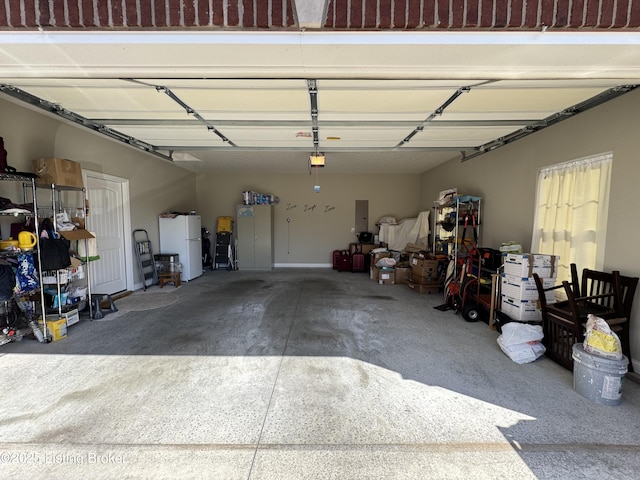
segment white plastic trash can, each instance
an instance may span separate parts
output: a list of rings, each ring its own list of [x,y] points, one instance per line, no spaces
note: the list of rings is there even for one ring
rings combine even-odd
[[[572,357],[574,361],[573,380],[574,389],[581,395],[596,403],[612,406],[619,405],[621,401],[623,380],[628,370],[628,360],[625,356],[620,360],[609,359],[585,352],[582,343],[575,343],[572,350]]]

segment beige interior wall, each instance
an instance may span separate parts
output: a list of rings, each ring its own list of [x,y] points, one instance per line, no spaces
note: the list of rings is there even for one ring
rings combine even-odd
[[[0,99],[0,137],[3,137],[8,164],[20,171],[31,172],[31,159],[50,155],[54,148],[56,131],[59,122],[53,119],[29,110],[12,102]],[[0,197],[8,198],[15,203],[24,203],[24,193],[20,182],[0,182]],[[0,217],[0,234],[4,240],[9,237],[10,225],[13,220],[9,217]]]
[[[148,231],[152,244],[159,245],[157,214],[166,211],[188,211],[197,207],[195,183],[195,174],[145,153],[98,135],[88,130],[58,120],[40,112],[0,98],[0,136],[4,137],[9,163],[20,171],[31,172],[33,158],[52,157],[66,158],[79,162],[82,168],[129,179],[132,228],[143,228]],[[3,182],[0,186],[0,196],[9,197],[16,202],[22,200],[22,189],[12,182]],[[2,235],[8,235],[8,227],[5,220],[2,225]]]
[[[636,90],[496,151],[465,162],[451,161],[422,175],[422,206],[427,207],[442,189],[458,186],[459,192],[482,195],[484,208],[481,241],[482,246],[497,248],[501,242],[513,240],[521,244],[529,252],[533,220],[533,206],[538,169],[542,167],[605,152],[613,152],[613,163],[604,264],[604,270],[620,270],[623,275],[640,276],[640,256],[637,239],[640,230],[638,222],[640,207],[639,183],[640,177],[640,115],[640,91]],[[632,357],[640,361],[640,292],[636,292],[632,320]]]
[[[375,224],[382,216],[390,215],[398,218],[415,217],[419,213],[420,193],[420,175],[332,175],[328,166],[319,173],[317,181],[320,186],[320,193],[314,193],[313,188],[316,183],[316,176],[288,174],[272,175],[259,174],[225,175],[204,174],[197,177],[199,208],[206,226],[214,233],[217,216],[236,216],[236,205],[242,202],[242,192],[248,190],[279,196],[280,202],[274,208],[274,252],[276,264],[331,264],[331,250],[348,248],[349,243],[357,241],[351,230],[355,222],[355,200],[369,200],[369,230],[378,233]]]
[[[63,124],[58,129],[55,147],[55,156],[78,161],[84,169],[120,177],[129,180],[131,211],[131,229],[146,229],[154,246],[159,246],[158,225],[157,214],[169,211],[187,212],[197,208],[198,202],[196,194],[196,175],[159,158],[122,145],[75,126]]]

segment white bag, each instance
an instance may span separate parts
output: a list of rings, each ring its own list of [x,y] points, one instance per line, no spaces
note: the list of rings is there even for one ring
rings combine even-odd
[[[99,258],[96,238],[90,238],[86,240],[86,244],[84,239],[77,241],[77,246],[76,251],[79,257],[83,259],[91,259],[91,260]],[[88,232],[90,233],[95,236],[95,232]]]
[[[502,334],[498,337],[497,342],[504,353],[515,362],[519,364],[529,363],[534,361],[545,353],[546,349],[541,342],[543,335],[542,327],[538,325],[532,325],[524,323],[514,322],[510,322],[502,325]]]
[[[590,313],[587,318],[585,337],[583,343],[583,347],[585,352],[606,358],[618,360],[622,360],[623,355],[619,338],[611,329],[605,320]]]
[[[379,259],[377,263],[376,264],[377,267],[394,267],[397,263],[395,259],[391,257],[384,257],[380,259]]]

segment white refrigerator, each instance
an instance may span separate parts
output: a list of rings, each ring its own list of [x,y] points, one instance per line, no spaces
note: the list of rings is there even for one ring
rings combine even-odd
[[[182,265],[181,281],[188,281],[202,275],[203,271],[202,266],[202,249],[201,226],[201,217],[198,215],[180,215],[173,217],[159,217],[160,254],[178,254],[180,262]]]

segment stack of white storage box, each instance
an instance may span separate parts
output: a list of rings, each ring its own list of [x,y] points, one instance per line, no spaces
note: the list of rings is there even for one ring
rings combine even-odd
[[[556,285],[557,270],[559,255],[526,254],[506,254],[504,261],[504,272],[501,285],[501,311],[513,320],[529,322],[542,320],[537,288],[532,274],[536,272],[542,280],[544,289]],[[546,293],[546,301],[550,303],[554,302],[554,291]]]

